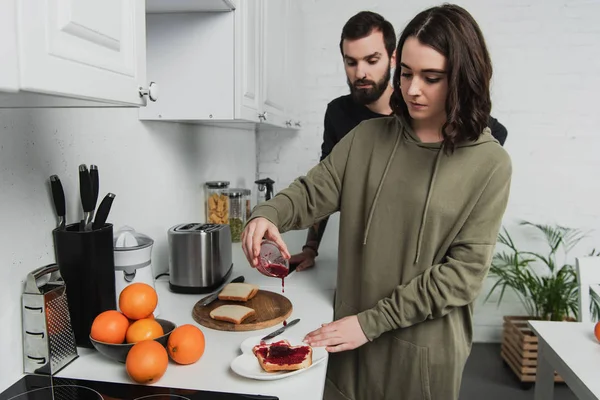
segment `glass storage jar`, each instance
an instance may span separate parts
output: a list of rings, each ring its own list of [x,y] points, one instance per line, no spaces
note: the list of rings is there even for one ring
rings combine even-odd
[[[246,222],[250,218],[252,209],[251,206],[251,190],[249,189],[243,189],[244,193],[244,200],[246,209],[246,213],[244,222]]]
[[[229,186],[230,182],[226,181],[210,181],[205,183],[206,222],[214,224],[228,224],[229,216],[229,197],[225,192]]]
[[[223,192],[227,194],[229,201],[229,222],[232,242],[241,242],[241,236],[246,220],[246,196],[245,189],[235,189],[228,189]]]

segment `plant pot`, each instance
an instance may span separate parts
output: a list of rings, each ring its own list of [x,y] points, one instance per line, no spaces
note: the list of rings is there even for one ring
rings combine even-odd
[[[504,320],[501,347],[501,357],[515,374],[522,383],[535,383],[536,377],[538,350],[538,338],[528,326],[527,320],[538,320],[540,318],[524,316],[504,316]],[[555,371],[554,382],[565,382]]]

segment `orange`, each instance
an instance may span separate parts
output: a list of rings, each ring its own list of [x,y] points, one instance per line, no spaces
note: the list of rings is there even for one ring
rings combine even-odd
[[[205,338],[203,332],[195,326],[190,324],[185,324],[174,329],[170,335],[168,340],[167,349],[170,356],[177,364],[192,364],[199,360],[205,351]]]
[[[600,321],[595,324],[594,333],[597,340],[600,341]]]
[[[164,332],[162,327],[156,320],[147,318],[145,319],[141,319],[134,322],[127,329],[125,338],[127,343],[135,343],[140,342],[144,340],[150,340],[163,336]]]
[[[150,314],[150,315],[144,318],[145,319],[155,319],[155,318],[154,314]],[[128,319],[129,323],[129,325],[130,325],[137,321],[137,320],[132,319]]]
[[[115,310],[108,310],[98,315],[94,320],[91,329],[90,336],[95,340],[107,343],[118,344],[122,344],[129,326],[129,321],[123,314]]]
[[[124,288],[119,295],[119,307],[121,311],[127,318],[135,320],[146,318],[150,316],[154,311],[158,302],[158,297],[154,288],[147,284],[139,282],[131,284]]]
[[[166,349],[159,343],[153,340],[146,340],[135,344],[130,350],[126,358],[126,370],[131,379],[138,383],[153,383],[157,381],[163,376],[167,369],[168,365],[168,355]]]

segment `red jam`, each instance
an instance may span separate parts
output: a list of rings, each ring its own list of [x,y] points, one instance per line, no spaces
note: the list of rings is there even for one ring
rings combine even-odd
[[[272,263],[266,266],[265,269],[268,273],[276,277],[277,277],[281,278],[282,282],[282,294],[284,291],[284,278],[288,275],[289,271],[289,269],[284,266],[280,264],[276,264]]]
[[[256,350],[256,353],[261,356],[261,357],[266,358],[268,350],[268,347],[264,347]]]
[[[265,347],[257,350],[257,353],[263,357],[265,362],[273,364],[281,365],[298,364],[303,362],[310,350],[308,346],[290,347],[286,345],[273,345],[269,348]]]
[[[287,326],[287,321],[285,320],[284,319],[283,324],[284,327]]]

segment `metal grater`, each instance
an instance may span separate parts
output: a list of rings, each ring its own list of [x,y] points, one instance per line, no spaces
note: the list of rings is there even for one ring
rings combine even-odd
[[[54,374],[78,357],[76,344],[68,307],[65,282],[61,278],[58,266],[53,263],[35,270],[28,274],[25,288],[22,298],[23,348],[24,373]]]

